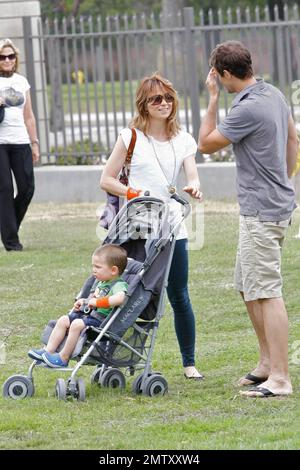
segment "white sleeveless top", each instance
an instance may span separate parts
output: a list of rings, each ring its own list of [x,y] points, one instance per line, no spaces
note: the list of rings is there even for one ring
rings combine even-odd
[[[143,192],[149,190],[151,195],[170,202],[170,207],[171,217],[180,217],[182,206],[175,201],[170,199],[170,195],[167,188],[168,184],[171,184],[173,175],[175,186],[180,171],[182,167],[184,159],[196,154],[197,146],[195,139],[190,134],[185,131],[180,131],[172,140],[172,144],[168,141],[162,142],[158,141],[151,137],[148,138],[144,133],[136,128],[137,138],[130,168],[129,185],[136,189],[141,189]],[[130,128],[124,128],[120,133],[126,148],[128,148],[131,139],[132,133]],[[178,234],[177,239],[187,238],[187,231],[184,223],[182,223]],[[175,162],[175,172],[174,169],[174,160]],[[160,163],[156,159],[158,158]]]

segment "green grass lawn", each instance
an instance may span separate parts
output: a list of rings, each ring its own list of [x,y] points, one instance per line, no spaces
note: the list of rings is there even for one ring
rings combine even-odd
[[[108,112],[115,111],[121,111],[123,106],[129,111],[131,107],[130,102],[130,95],[135,96],[137,85],[137,81],[127,82],[129,81],[124,82],[124,87],[123,89],[119,81],[113,82],[105,82],[105,84],[98,82],[94,85],[93,81],[81,84],[72,83],[69,90],[68,84],[62,84],[62,97],[64,113],[77,113],[96,112],[97,110],[104,113],[106,105]],[[48,86],[48,95],[51,100],[51,88]],[[98,108],[96,106],[95,101],[96,96],[98,99]],[[72,102],[69,101],[69,92],[72,98]]]
[[[64,114],[70,114],[85,113],[89,112],[94,113],[97,111],[100,113],[105,112],[105,107],[108,112],[121,112],[123,108],[130,113],[132,106],[134,110],[135,94],[139,83],[136,79],[131,81],[124,81],[123,85],[120,81],[101,83],[103,82],[88,82],[80,84],[72,83],[69,85],[64,83],[61,88],[61,97]],[[232,96],[228,95],[225,96],[223,91],[221,91],[219,102],[219,107],[224,108],[225,106],[230,107]],[[199,99],[202,107],[208,105],[208,96],[205,88],[199,94]],[[185,109],[184,95],[179,90],[179,109]],[[53,98],[54,91],[48,86],[48,99],[50,103]]]
[[[295,393],[288,398],[252,399],[240,397],[236,385],[238,378],[251,370],[257,359],[257,347],[255,337],[244,307],[239,297],[233,290],[233,270],[237,237],[238,215],[236,205],[207,203],[205,214],[205,242],[202,251],[190,251],[190,291],[197,321],[197,363],[206,380],[197,383],[185,380],[182,373],[181,362],[169,306],[160,325],[154,355],[153,370],[161,372],[169,382],[169,394],[163,397],[153,398],[133,395],[131,391],[132,378],[128,377],[126,388],[123,392],[90,386],[89,378],[94,367],[83,367],[80,374],[86,382],[87,401],[83,403],[75,401],[60,402],[54,396],[54,386],[57,378],[68,376],[57,371],[35,369],[35,394],[33,398],[17,401],[0,398],[0,449],[7,449],[265,449],[299,449],[300,441],[300,381],[299,377],[300,353],[295,350],[295,342],[300,340],[300,240],[294,238],[300,224],[300,214],[298,209],[285,244],[283,259],[284,293],[290,321],[290,371]],[[11,374],[26,373],[30,362],[27,353],[30,347],[38,346],[42,329],[50,318],[55,318],[68,311],[76,294],[90,271],[90,255],[99,242],[96,236],[96,204],[56,206],[32,204],[21,230],[21,238],[26,250],[21,253],[7,253],[0,247],[0,309],[1,313],[0,338],[6,344],[6,363],[0,365],[0,377],[1,385]]]

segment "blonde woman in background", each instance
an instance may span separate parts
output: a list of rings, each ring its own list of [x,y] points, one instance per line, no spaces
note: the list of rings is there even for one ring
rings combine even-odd
[[[30,86],[26,78],[18,73],[19,59],[19,51],[10,39],[0,40],[0,104],[4,105],[4,117],[0,125],[0,227],[2,243],[7,251],[22,251],[23,247],[20,242],[18,232],[31,200],[34,193],[34,183],[33,162],[39,161],[39,143],[37,137],[36,124],[31,105]],[[15,179],[18,195],[14,196],[12,173]]]

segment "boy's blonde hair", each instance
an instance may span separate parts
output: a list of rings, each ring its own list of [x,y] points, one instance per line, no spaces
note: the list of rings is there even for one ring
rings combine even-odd
[[[110,267],[117,266],[120,276],[124,271],[127,264],[127,253],[125,249],[120,246],[112,244],[108,244],[99,247],[94,251],[93,256],[99,256],[103,257],[105,261]]]

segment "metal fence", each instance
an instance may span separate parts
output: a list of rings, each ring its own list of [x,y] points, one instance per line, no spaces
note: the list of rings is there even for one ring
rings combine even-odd
[[[299,119],[299,108],[292,98],[293,88],[292,83],[300,77],[300,26],[298,6],[284,8],[284,19],[280,19],[277,7],[271,13],[267,7],[263,10],[252,8],[209,11],[206,18],[203,11],[196,12],[191,8],[186,8],[167,18],[141,15],[132,17],[87,18],[69,19],[43,23],[35,34],[30,29],[30,19],[24,19],[26,34],[26,64],[32,65],[32,69],[39,67],[44,85],[40,90],[34,90],[34,76],[32,72],[32,92],[40,95],[40,107],[33,98],[38,123],[47,126],[42,150],[44,163],[96,163],[105,160],[111,151],[120,130],[127,125],[133,116],[135,91],[139,80],[157,70],[172,81],[178,91],[180,99],[179,119],[183,127],[197,138],[201,119],[206,109],[208,97],[205,87],[205,81],[209,68],[209,54],[216,44],[229,39],[240,40],[251,50],[255,72],[277,86],[283,91],[291,105],[294,118]],[[230,107],[231,96],[222,91],[220,99],[219,118],[225,115]],[[42,62],[34,63],[34,41],[38,41]]]

